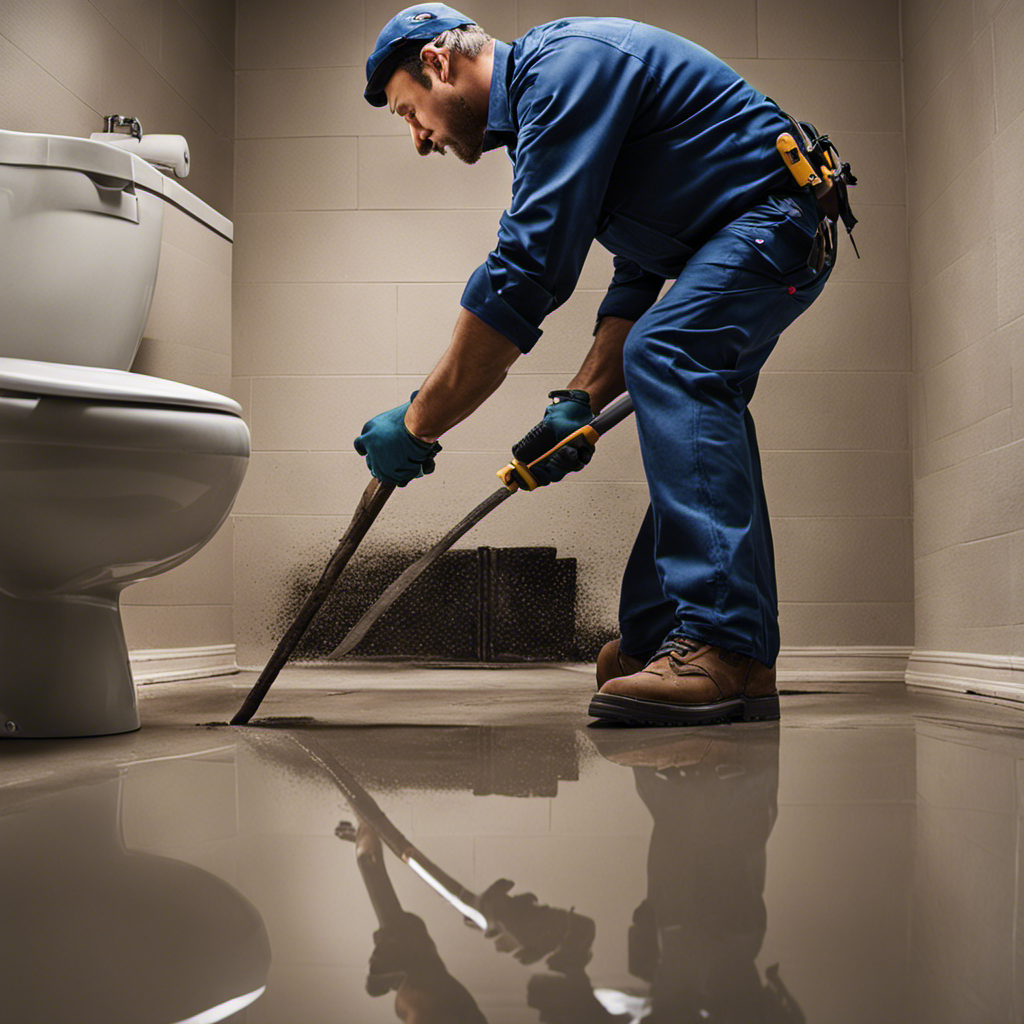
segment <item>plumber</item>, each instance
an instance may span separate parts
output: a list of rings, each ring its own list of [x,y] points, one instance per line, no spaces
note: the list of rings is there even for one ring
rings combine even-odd
[[[511,204],[501,217],[496,247],[468,280],[450,346],[411,401],[371,418],[354,444],[376,478],[402,485],[432,470],[441,435],[475,411],[501,384],[514,361],[534,346],[544,318],[570,297],[594,238],[614,254],[614,276],[599,309],[591,347],[574,378],[551,395],[541,423],[527,436],[548,438],[543,454],[626,389],[632,398],[651,503],[626,566],[620,595],[620,638],[601,650],[592,716],[629,723],[687,725],[779,716],[775,668],[779,639],[773,548],[750,405],[761,368],[782,332],[819,295],[834,265],[834,221],[811,186],[801,187],[776,148],[780,133],[800,130],[781,109],[708,51],[669,32],[618,18],[570,18],[538,26],[510,44],[491,38],[468,17],[438,2],[406,8],[384,27],[367,62],[365,99],[406,120],[419,155],[450,152],[470,165],[491,149],[504,146],[514,165]],[[540,483],[557,482],[587,459],[586,453],[533,467]]]

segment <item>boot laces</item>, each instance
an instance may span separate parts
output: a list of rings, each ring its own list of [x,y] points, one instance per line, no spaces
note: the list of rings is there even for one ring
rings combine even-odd
[[[695,652],[702,646],[702,642],[680,635],[669,637],[664,641],[651,660],[656,660],[666,655],[675,655],[680,658],[684,658],[687,654]]]

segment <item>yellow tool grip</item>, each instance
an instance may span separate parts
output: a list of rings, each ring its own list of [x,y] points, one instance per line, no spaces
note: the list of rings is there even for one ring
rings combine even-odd
[[[776,147],[786,165],[800,187],[810,185],[815,186],[823,184],[823,176],[815,170],[797,144],[793,136],[787,132],[778,135]]]
[[[596,444],[600,436],[595,428],[591,425],[587,424],[564,438],[549,450],[527,464],[515,459],[500,470],[496,474],[511,491],[517,490],[520,486],[524,486],[531,491],[541,486],[528,469],[546,459],[559,449],[582,437],[591,444]]]

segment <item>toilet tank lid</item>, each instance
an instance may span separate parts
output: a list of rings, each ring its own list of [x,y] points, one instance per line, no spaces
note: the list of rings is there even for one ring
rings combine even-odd
[[[133,181],[151,187],[159,183],[160,172],[143,161],[135,161],[129,151],[78,137],[20,132],[0,128],[0,164],[52,167],[77,170]]]
[[[0,164],[47,167],[78,171],[132,182],[175,206],[229,241],[233,241],[233,223],[178,183],[135,154],[99,141],[67,136],[18,132],[0,128]]]
[[[95,401],[119,402],[140,405],[163,405],[182,406],[241,415],[241,406],[232,399],[211,391],[151,376],[121,370],[2,357],[0,361],[0,390],[29,395],[47,395]]]

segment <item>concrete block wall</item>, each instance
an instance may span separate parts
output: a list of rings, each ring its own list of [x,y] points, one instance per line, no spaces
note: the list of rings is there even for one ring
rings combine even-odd
[[[631,15],[689,35],[718,53],[785,106],[831,132],[863,181],[854,191],[863,261],[844,246],[840,266],[821,301],[788,332],[767,366],[755,403],[776,533],[787,671],[894,674],[917,634],[908,682],[1017,695],[1024,627],[1019,455],[1024,423],[1016,393],[1021,378],[1022,206],[1013,172],[1024,146],[1024,87],[1018,58],[1024,43],[1024,0],[883,0],[855,6],[788,0],[729,0],[713,8],[637,0],[587,4],[587,13]],[[139,115],[146,130],[183,132],[194,153],[189,188],[236,223],[233,349],[225,347],[227,262],[172,215],[163,252],[163,281],[193,298],[159,293],[137,368],[223,391],[236,388],[253,428],[256,451],[237,515],[237,549],[227,533],[190,564],[126,596],[126,621],[136,650],[232,641],[230,609],[246,663],[259,664],[273,641],[289,581],[317,572],[344,526],[367,477],[349,442],[365,417],[408,396],[446,345],[464,279],[491,247],[511,172],[500,152],[473,167],[413,155],[402,124],[362,102],[362,62],[391,6],[375,0],[283,5],[267,0],[238,0],[216,0],[0,0],[0,124],[10,129],[88,135],[110,111]],[[573,299],[546,322],[544,339],[482,412],[448,436],[436,476],[396,495],[376,528],[376,543],[415,545],[435,536],[490,488],[509,443],[537,418],[547,388],[563,383],[585,349],[610,263],[596,248]],[[552,543],[579,559],[588,615],[612,624],[618,574],[645,500],[633,431],[623,426],[580,480],[510,502],[470,539],[474,543]],[[583,12],[583,6],[540,0],[481,2],[467,11],[507,40],[545,18]],[[188,339],[172,337],[174,317],[195,328],[197,307],[206,326]]]
[[[897,10],[892,3],[817,6],[800,0],[758,1],[756,58],[731,62],[754,84],[790,112],[829,133],[861,181],[850,193],[859,222],[856,232],[861,260],[843,238],[839,263],[820,300],[783,337],[765,369],[753,407],[761,441],[766,486],[775,534],[784,653],[779,668],[792,678],[899,678],[912,640],[911,505],[908,445],[909,357],[902,122]]]
[[[138,117],[145,133],[182,134],[189,140],[193,168],[186,186],[230,220],[233,212],[232,184],[234,85],[234,0],[0,0],[0,125],[9,130],[85,136],[103,129],[103,115],[115,113]]]
[[[1024,692],[1024,417],[1021,393],[1024,382],[1024,210],[1016,168],[1024,155],[1024,2],[1020,0],[904,0],[902,12],[906,108],[910,282],[913,341],[913,450],[915,521],[915,649],[907,679],[910,683],[1018,697]]]
[[[233,365],[255,442],[251,466],[236,508],[235,584],[236,634],[240,664],[261,665],[286,626],[282,611],[299,585],[312,585],[346,525],[369,475],[350,443],[366,418],[409,397],[449,342],[464,282],[494,244],[498,219],[508,200],[512,172],[502,151],[487,154],[475,167],[415,154],[404,123],[362,101],[365,56],[397,5],[376,0],[308,3],[288,8],[271,0],[239,0],[237,7],[236,178]],[[910,364],[899,28],[896,5],[887,0],[822,8],[800,0],[732,0],[712,7],[653,0],[576,2],[471,0],[461,8],[492,34],[509,41],[541,21],[572,14],[631,16],[682,33],[709,47],[791,111],[829,131],[864,182],[855,192],[861,261],[844,241],[839,267],[819,303],[786,334],[764,372],[755,404],[776,538],[787,672],[900,678],[913,637],[908,406]],[[364,547],[426,546],[490,492],[511,444],[540,417],[548,390],[565,384],[589,347],[593,317],[611,273],[611,257],[595,245],[573,298],[545,322],[543,338],[481,411],[445,436],[436,474],[394,494]],[[614,629],[619,577],[647,500],[633,426],[624,425],[607,438],[586,474],[533,495],[517,495],[466,538],[465,544],[550,545],[579,561],[583,618],[598,627]]]
[[[166,204],[159,272],[150,315],[132,371],[177,381],[227,395],[233,395],[231,309],[232,243],[181,211]],[[127,588],[120,599],[135,681],[149,681],[233,671],[236,665],[233,618],[233,520],[229,517],[210,541],[182,566]]]

